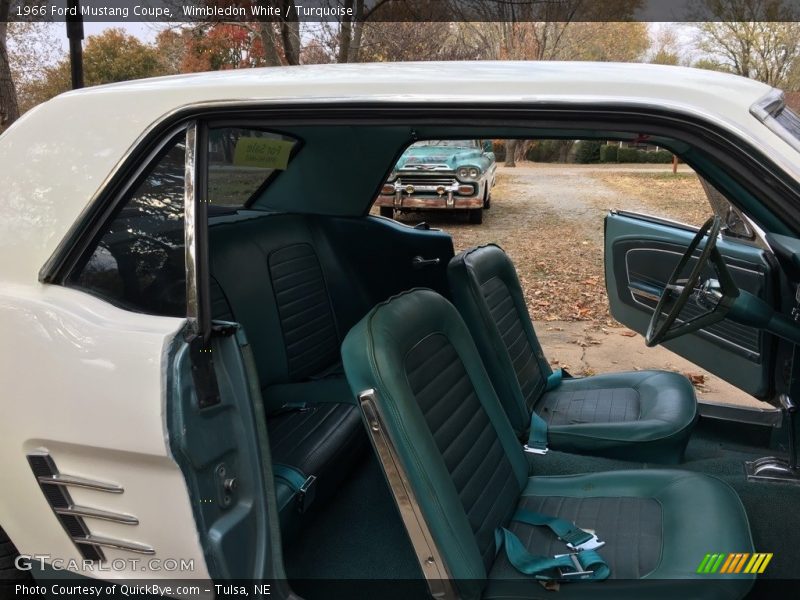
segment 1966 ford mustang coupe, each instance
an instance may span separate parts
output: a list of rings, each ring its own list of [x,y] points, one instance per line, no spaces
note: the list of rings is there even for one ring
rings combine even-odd
[[[395,213],[429,210],[466,210],[472,223],[482,223],[483,210],[491,207],[491,190],[495,183],[496,165],[491,141],[469,140],[427,140],[414,143],[403,154],[396,164],[375,203],[379,207],[381,216],[393,217]]]
[[[0,137],[0,381],[3,387],[0,427],[0,573],[25,589],[26,577],[81,576],[84,582],[195,579],[199,584],[167,593],[191,598],[194,590],[258,597],[619,598],[774,598],[791,591],[800,555],[800,490],[796,459],[796,403],[800,395],[800,119],[783,105],[781,92],[751,80],[691,69],[642,65],[504,63],[322,66],[193,75],[120,84],[61,95],[30,112]],[[371,205],[408,146],[424,140],[549,139],[637,140],[643,136],[678,155],[702,177],[717,198],[700,228],[626,211],[624,205],[605,216],[605,276],[614,318],[774,407],[766,411],[698,403],[689,380],[676,372],[627,370],[579,378],[551,368],[539,344],[514,264],[497,243],[456,252],[447,232],[370,215]],[[543,225],[531,222],[527,236],[549,236]]]

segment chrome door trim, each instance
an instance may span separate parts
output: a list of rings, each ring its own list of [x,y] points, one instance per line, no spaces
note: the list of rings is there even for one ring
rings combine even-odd
[[[91,534],[84,537],[73,537],[73,541],[77,544],[109,548],[148,555],[155,555],[155,550],[147,545],[134,542],[130,542],[116,539],[92,535]]]
[[[51,476],[41,476],[37,477],[38,483],[46,485],[53,485],[65,487],[75,487],[118,494],[123,493],[124,489],[116,484],[109,483],[71,475],[57,473]]]
[[[85,506],[72,505],[65,507],[54,507],[54,511],[58,514],[87,518],[91,518],[113,522],[130,525],[139,525],[139,520],[135,516],[127,514],[108,511]]]
[[[457,599],[458,595],[453,585],[452,577],[434,540],[420,507],[406,471],[399,458],[396,448],[388,434],[376,400],[377,392],[372,388],[358,394],[359,405],[367,425],[367,431],[374,447],[415,552],[418,562],[427,584],[430,595],[434,598],[444,600]]]
[[[184,217],[185,245],[186,291],[187,315],[188,322],[191,333],[198,334],[198,320],[199,312],[196,263],[197,253],[195,188],[196,184],[197,133],[198,127],[198,121],[193,121],[186,128],[185,172]]]

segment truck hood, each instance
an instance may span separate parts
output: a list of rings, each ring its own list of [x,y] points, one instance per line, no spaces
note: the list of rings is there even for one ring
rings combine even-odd
[[[397,169],[412,168],[424,165],[447,165],[451,170],[455,170],[460,166],[467,164],[476,164],[476,160],[481,156],[481,150],[472,148],[453,148],[430,146],[423,147],[414,147],[410,148],[402,155],[397,164]]]

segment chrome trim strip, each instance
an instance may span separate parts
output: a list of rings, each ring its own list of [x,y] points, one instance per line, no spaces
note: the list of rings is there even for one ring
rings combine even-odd
[[[629,284],[628,289],[633,295],[637,295],[656,302],[660,301],[660,296],[635,287],[635,286]]]
[[[110,548],[148,555],[155,555],[155,550],[147,545],[135,542],[129,542],[121,540],[92,535],[84,537],[74,537],[72,538],[75,543],[93,546]]]
[[[185,248],[186,290],[187,318],[191,332],[198,334],[199,299],[197,285],[197,271],[196,267],[197,253],[195,189],[196,181],[197,133],[198,127],[197,120],[188,125],[186,132],[185,179],[184,214]]]
[[[410,539],[430,593],[433,598],[446,600],[459,598],[452,582],[452,578],[435,542],[421,510],[414,491],[394,445],[385,429],[385,425],[376,401],[376,390],[368,389],[358,395],[359,405],[368,426],[367,430],[377,454],[391,491]]]
[[[99,519],[129,525],[139,525],[139,520],[135,516],[127,514],[107,511],[90,507],[71,505],[67,507],[54,507],[53,510],[58,514],[78,517]]]
[[[69,475],[60,474],[55,474],[51,476],[41,476],[37,477],[39,483],[46,485],[54,485],[68,487],[75,487],[118,494],[123,493],[124,489],[115,484]]]

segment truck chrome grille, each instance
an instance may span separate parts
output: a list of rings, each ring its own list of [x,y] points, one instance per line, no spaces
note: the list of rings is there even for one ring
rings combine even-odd
[[[456,179],[452,177],[444,177],[440,175],[433,175],[427,176],[420,174],[414,174],[412,175],[402,175],[398,178],[398,182],[403,186],[407,185],[434,186],[440,185],[449,186],[457,183]]]

